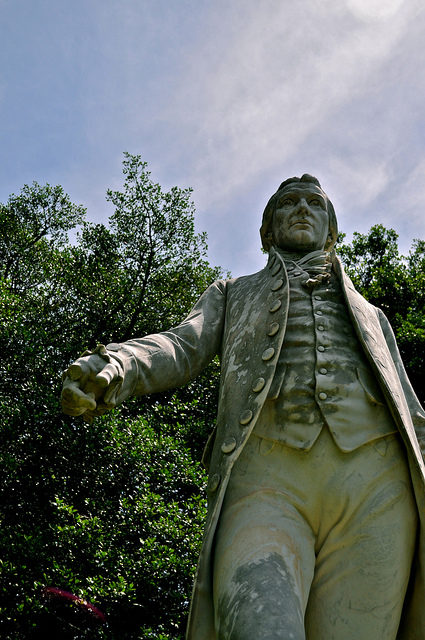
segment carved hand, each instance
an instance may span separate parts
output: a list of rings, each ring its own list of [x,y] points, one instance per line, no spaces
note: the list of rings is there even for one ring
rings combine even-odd
[[[63,374],[63,387],[61,396],[62,410],[68,415],[75,416],[82,415],[84,420],[91,422],[95,416],[101,415],[116,405],[112,398],[114,392],[123,379],[116,363],[110,357],[104,345],[98,345],[93,352],[86,352],[72,364]]]

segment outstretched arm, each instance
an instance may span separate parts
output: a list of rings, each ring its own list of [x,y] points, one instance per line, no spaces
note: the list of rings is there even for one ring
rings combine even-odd
[[[212,284],[203,294],[184,321],[176,327],[168,331],[121,343],[113,343],[106,346],[100,345],[92,352],[85,354],[69,367],[64,376],[64,384],[62,394],[62,405],[64,412],[70,415],[81,415],[89,421],[124,401],[128,396],[146,394],[184,385],[201,371],[220,350],[225,317],[226,281],[219,281]]]

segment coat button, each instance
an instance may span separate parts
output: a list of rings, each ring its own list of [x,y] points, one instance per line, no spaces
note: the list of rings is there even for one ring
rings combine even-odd
[[[283,284],[283,280],[282,279],[278,279],[272,284],[271,289],[272,291],[276,291],[281,288]]]
[[[236,447],[236,439],[233,437],[228,437],[223,443],[221,447],[222,452],[227,454],[232,452]]]
[[[253,416],[253,412],[250,410],[244,410],[240,415],[240,419],[239,421],[241,425],[245,425],[249,423],[251,420]]]
[[[262,359],[263,361],[267,361],[274,357],[275,352],[275,349],[272,347],[266,348],[262,355]]]
[[[281,300],[277,299],[271,305],[269,309],[270,312],[273,313],[277,311],[281,306],[282,303]]]
[[[326,400],[327,398],[327,394],[323,392],[320,392],[319,395],[319,399],[322,400]]]
[[[276,257],[274,254],[270,259],[269,264],[269,268],[271,269],[275,263],[276,261]]]
[[[271,323],[269,327],[268,336],[272,337],[273,336],[279,331],[279,323],[273,322],[275,323]]]
[[[281,265],[279,261],[278,263],[274,265],[275,266],[271,269],[271,273],[274,277],[281,269]]]
[[[217,489],[220,483],[220,475],[218,474],[213,474],[209,479],[207,487],[207,492],[212,493],[214,493]]]
[[[259,377],[254,383],[252,388],[253,392],[257,393],[261,391],[263,388],[265,384],[265,379],[261,377]]]

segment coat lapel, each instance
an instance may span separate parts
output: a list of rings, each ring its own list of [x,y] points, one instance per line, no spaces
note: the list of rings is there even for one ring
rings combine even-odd
[[[425,470],[420,449],[417,440],[409,409],[400,381],[397,370],[389,349],[375,309],[355,288],[349,277],[345,273],[338,258],[334,260],[334,269],[340,281],[345,299],[357,336],[375,373],[383,391],[394,418],[404,439],[407,440],[421,469],[423,475],[425,475]]]

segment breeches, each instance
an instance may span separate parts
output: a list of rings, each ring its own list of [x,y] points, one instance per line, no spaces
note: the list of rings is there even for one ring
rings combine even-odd
[[[309,452],[292,449],[252,435],[233,469],[217,531],[214,556],[214,595],[215,623],[218,640],[376,640],[395,640],[408,583],[416,537],[417,515],[404,449],[397,435],[391,435],[347,453],[341,452],[334,443],[327,429],[323,429],[318,440]]]

